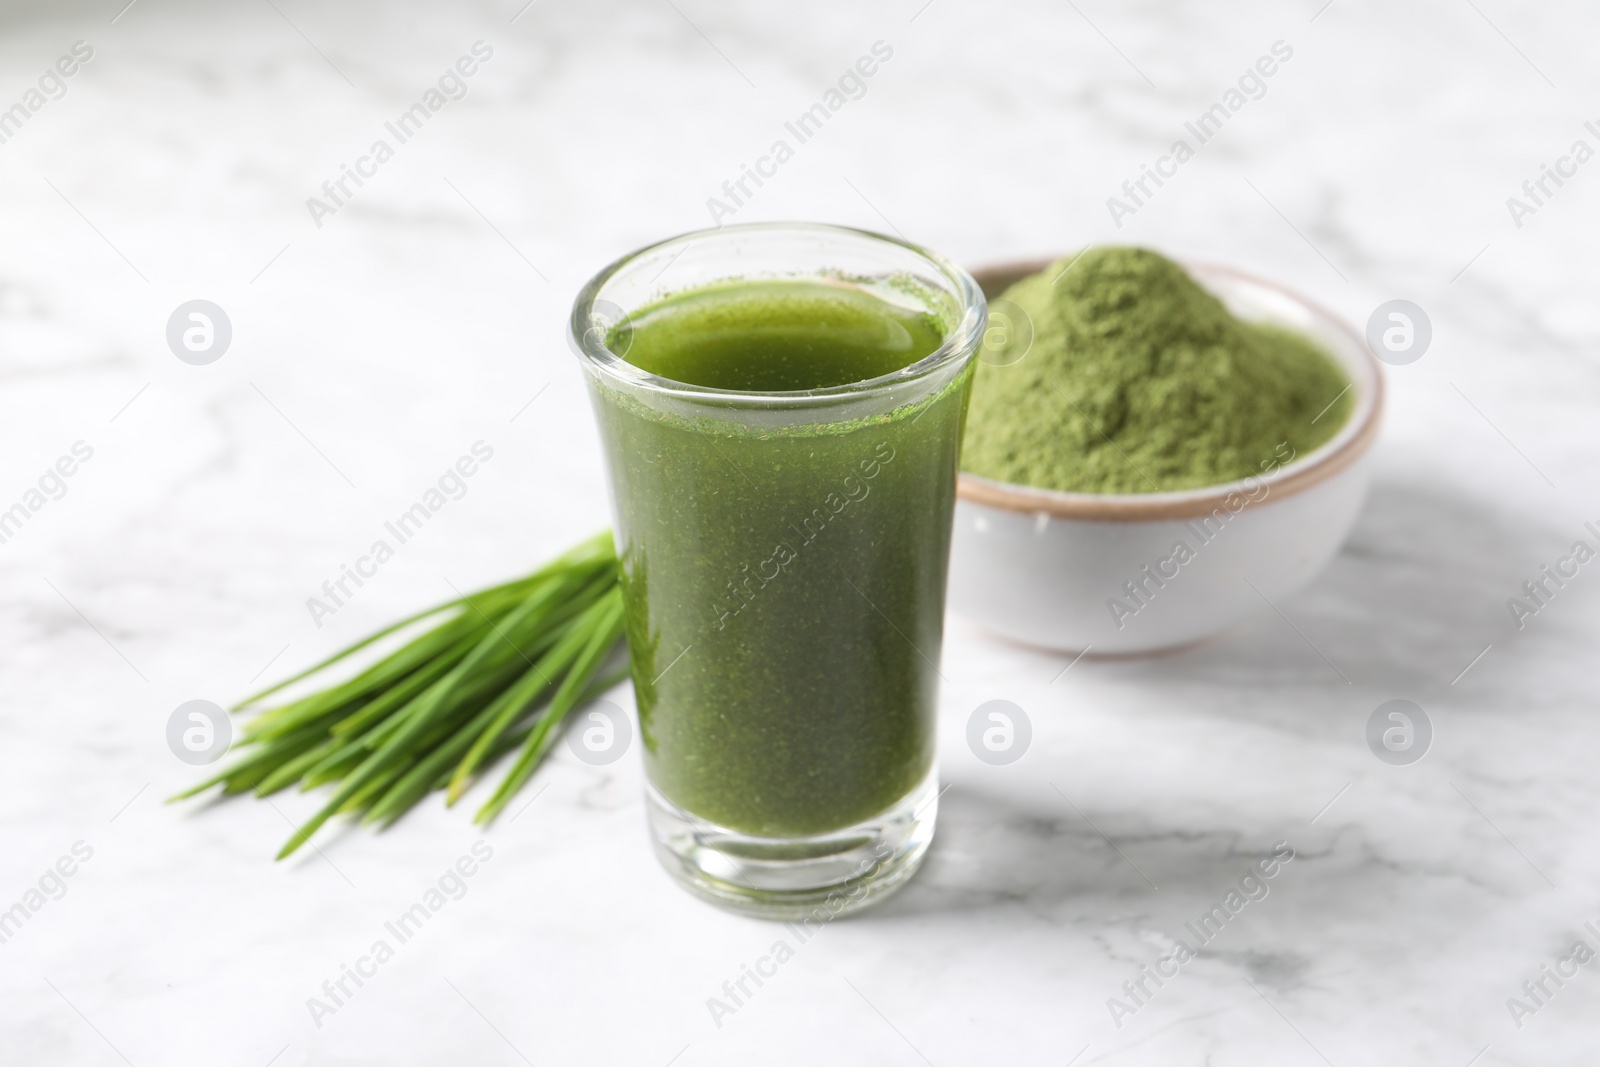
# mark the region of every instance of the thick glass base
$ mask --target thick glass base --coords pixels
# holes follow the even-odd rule
[[[822,922],[876,903],[908,880],[920,864],[933,837],[937,810],[937,774],[931,771],[922,784],[888,810],[867,821],[824,835],[790,838],[755,837],[707,822],[676,808],[648,783],[646,803],[655,851],[664,866],[687,890],[724,908],[747,915],[778,920],[815,919]]]

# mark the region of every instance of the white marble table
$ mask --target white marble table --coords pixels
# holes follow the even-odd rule
[[[1473,3],[1108,3],[713,4],[701,1],[390,4],[96,2],[5,8],[0,105],[28,110],[0,147],[0,508],[10,508],[80,440],[94,454],[1,545],[0,905],[28,915],[0,947],[0,1062],[25,1065],[664,1064],[1589,1064],[1600,1033],[1600,966],[1588,965],[1517,1020],[1507,1003],[1600,929],[1595,661],[1600,569],[1586,566],[1519,631],[1505,603],[1597,520],[1600,161],[1577,165],[1517,220],[1506,203],[1600,120],[1591,7]],[[854,98],[736,209],[737,220],[805,216],[900,231],[972,264],[1116,239],[1247,266],[1307,291],[1359,324],[1381,301],[1404,296],[1427,309],[1435,339],[1421,361],[1396,369],[1372,499],[1349,545],[1316,585],[1218,642],[1160,659],[1076,663],[1003,645],[953,620],[945,652],[942,828],[925,871],[881,910],[823,928],[731,1015],[714,1020],[706,1003],[790,933],[708,908],[670,885],[646,847],[637,761],[592,769],[563,751],[539,774],[537,802],[480,837],[493,855],[436,916],[323,1018],[306,1006],[480,840],[464,814],[431,801],[386,837],[335,829],[285,865],[270,857],[315,796],[172,808],[160,800],[195,779],[162,735],[172,709],[195,697],[223,702],[414,607],[522,570],[607,521],[598,448],[561,322],[576,286],[614,254],[710,221],[707,205],[879,40],[893,51]],[[478,440],[494,458],[359,594],[317,628],[304,603]],[[1106,205],[1280,40],[1294,54],[1120,229]],[[1134,999],[1125,990],[1279,841],[1296,855],[1178,974]],[[1372,709],[1399,696],[1425,707],[1437,734],[1420,764],[1380,763],[1362,739]],[[1035,736],[1022,761],[994,768],[965,749],[965,717],[989,698],[1025,707]],[[390,159],[362,163],[374,140],[479,40],[493,53]],[[180,363],[163,338],[173,308],[200,297],[226,309],[231,348],[208,366]],[[306,203],[345,163],[371,175],[315,221]],[[31,109],[25,92],[80,40],[94,51]]]

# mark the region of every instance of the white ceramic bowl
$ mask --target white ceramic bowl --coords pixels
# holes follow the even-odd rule
[[[1194,643],[1277,604],[1311,581],[1344,543],[1367,493],[1369,448],[1377,436],[1383,402],[1382,375],[1360,335],[1329,312],[1274,283],[1220,265],[1186,264],[1192,276],[1243,319],[1280,324],[1311,337],[1344,368],[1357,398],[1347,422],[1331,440],[1255,479],[1184,491],[1122,495],[1055,492],[996,482],[963,473],[959,478],[949,586],[949,604],[959,615],[1009,639],[1050,649],[1099,655],[1149,652]],[[1015,280],[1048,265],[1042,261],[1001,266],[972,272],[991,299]]]

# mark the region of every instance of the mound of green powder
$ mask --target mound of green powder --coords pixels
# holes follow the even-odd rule
[[[962,455],[963,469],[988,479],[1062,491],[1105,493],[1135,493],[1187,489],[1232,481],[1269,469],[1289,456],[1304,455],[1333,436],[1350,414],[1354,398],[1343,370],[1310,340],[1288,330],[1240,321],[1175,263],[1147,249],[1098,246],[1017,282],[997,299],[992,322],[1008,328],[992,332],[974,383]],[[1005,319],[1007,300],[1031,319],[1032,337]]]

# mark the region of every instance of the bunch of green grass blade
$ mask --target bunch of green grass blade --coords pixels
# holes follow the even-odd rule
[[[389,826],[433,790],[447,789],[447,803],[454,805],[482,768],[516,747],[521,753],[474,820],[490,822],[529,780],[570,710],[615,684],[627,672],[623,667],[599,677],[621,643],[623,612],[610,533],[606,531],[526,577],[461,597],[395,623],[303,672],[243,701],[235,710],[245,710],[290,685],[321,672],[389,635],[430,618],[434,625],[350,679],[259,713],[243,728],[241,745],[249,750],[224,771],[172,799],[190,797],[220,783],[224,796],[252,790],[263,798],[299,782],[302,790],[337,782],[329,802],[293,834],[277,857],[288,857],[336,813],[360,813],[364,822]]]

